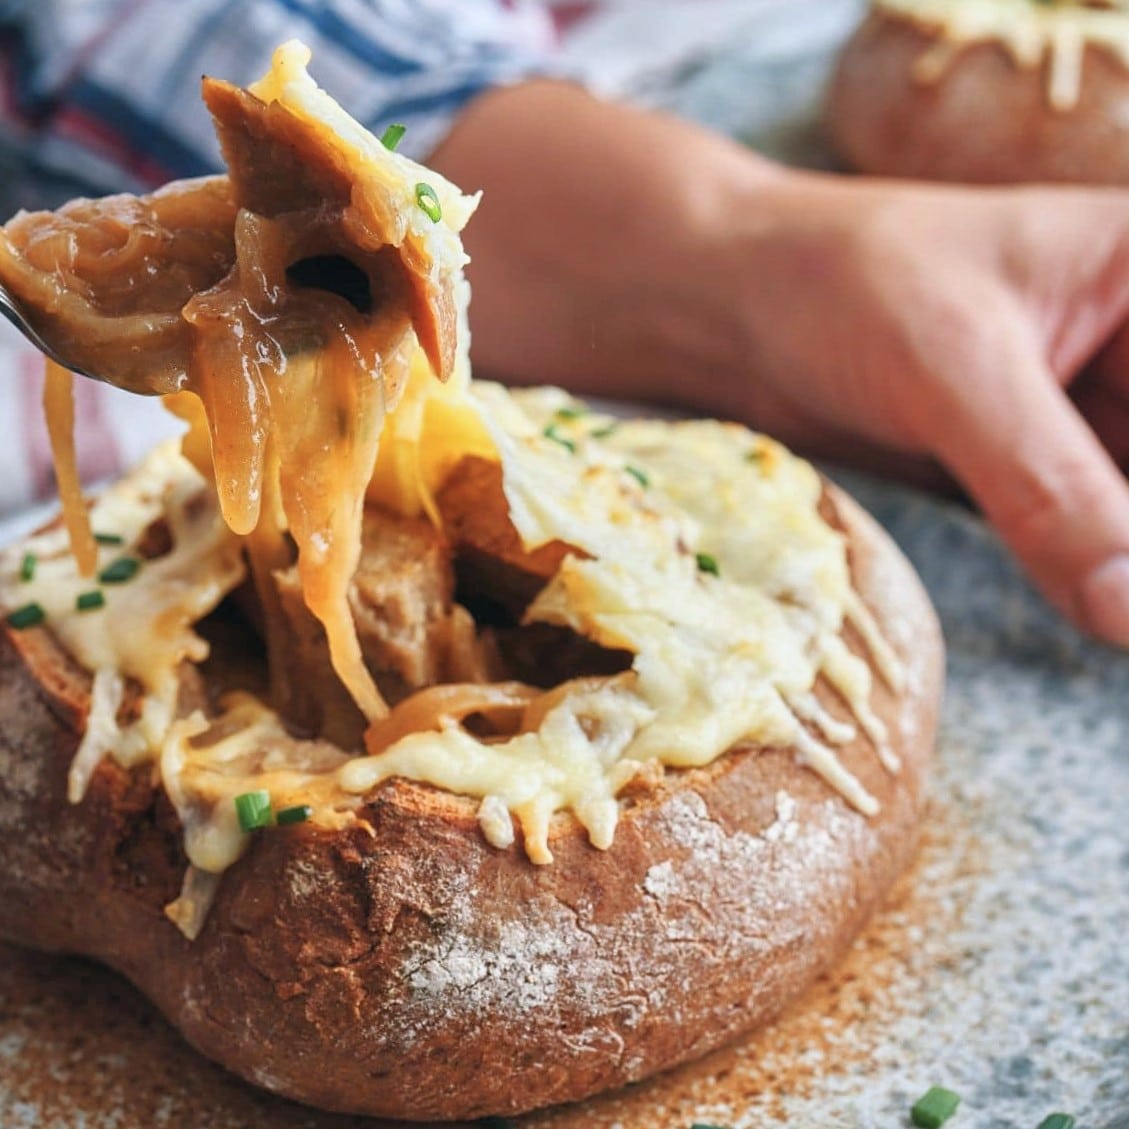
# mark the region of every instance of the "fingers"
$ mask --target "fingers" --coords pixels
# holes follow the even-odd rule
[[[998,380],[955,386],[935,425],[934,444],[943,460],[964,484],[1048,599],[1086,630],[1110,642],[1129,647],[1129,484],[1097,437],[1055,381],[1029,332],[1002,332],[1004,366]]]

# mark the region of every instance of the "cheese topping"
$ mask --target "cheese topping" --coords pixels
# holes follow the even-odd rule
[[[505,740],[482,741],[457,724],[404,736],[376,755],[351,757],[330,744],[294,738],[274,712],[245,694],[232,699],[218,719],[196,712],[174,723],[179,663],[204,659],[207,646],[190,628],[244,577],[238,546],[189,464],[166,448],[95,504],[92,522],[136,543],[153,520],[166,513],[173,537],[168,555],[145,563],[131,583],[107,592],[107,606],[93,613],[73,610],[83,586],[59,529],[28,542],[42,562],[31,584],[5,584],[4,600],[41,600],[58,637],[95,676],[93,706],[75,774],[84,782],[104,752],[129,765],[144,756],[157,758],[164,785],[185,827],[187,855],[198,870],[215,873],[232,864],[247,843],[232,802],[241,793],[266,788],[276,809],[308,803],[318,825],[342,826],[380,782],[399,775],[482,800],[480,823],[490,841],[503,847],[513,840],[512,818],[522,827],[524,848],[533,862],[550,862],[549,829],[554,812],[570,810],[601,849],[613,842],[621,788],[649,765],[701,766],[741,743],[797,747],[803,760],[865,814],[876,810],[875,802],[832,752],[862,728],[889,769],[897,768],[870,705],[870,667],[840,642],[847,619],[873,640],[850,584],[843,538],[819,516],[820,480],[811,467],[773,442],[732,424],[620,422],[585,413],[557,389],[510,394],[497,386],[478,384],[460,402],[468,428],[451,427],[451,411],[429,413],[410,396],[404,401],[421,425],[417,445],[440,468],[492,435],[502,459],[511,511],[529,545],[562,538],[589,556],[570,556],[528,609],[528,620],[566,625],[597,642],[635,654],[630,672],[565,688],[533,727]],[[849,707],[854,721],[830,714],[811,694],[818,677],[827,677]],[[141,718],[119,727],[123,675],[144,686]],[[886,651],[877,667],[896,683],[900,667]],[[13,577],[19,554],[11,550],[2,567]],[[703,553],[716,564],[716,573],[701,569]]]
[[[1047,96],[1051,108],[1064,112],[1076,106],[1080,96],[1085,45],[1101,48],[1129,69],[1129,4],[1124,0],[1046,2],[1042,0],[875,0],[875,7],[909,21],[940,37],[938,42],[919,57],[914,66],[914,76],[925,84],[939,81],[964,47],[980,43],[1000,43],[1021,69],[1033,69],[1048,61]]]
[[[342,772],[343,787],[360,795],[391,775],[406,775],[460,791],[504,800],[522,825],[526,850],[535,861],[548,861],[549,815],[570,807],[598,846],[606,845],[614,828],[617,791],[648,761],[682,767],[706,764],[741,741],[802,747],[807,762],[864,813],[877,809],[874,800],[802,726],[816,713],[826,742],[850,741],[856,728],[827,716],[810,694],[821,674],[841,693],[887,769],[897,769],[884,728],[869,706],[870,667],[841,643],[843,621],[849,617],[877,651],[876,667],[896,686],[901,669],[851,588],[842,538],[817,513],[822,484],[812,468],[777,445],[734,424],[619,422],[584,414],[559,389],[515,393],[480,382],[473,394],[501,457],[511,519],[528,547],[563,540],[588,554],[570,556],[526,612],[529,620],[565,625],[603,645],[635,653],[632,678],[566,697],[537,731],[485,746],[458,729],[419,734],[374,757],[354,759]],[[446,436],[423,431],[418,444],[441,462]],[[702,554],[717,562],[717,577],[699,568]],[[538,777],[535,795],[529,792],[533,765]]]
[[[175,443],[160,446],[136,471],[100,496],[91,507],[91,527],[109,543],[96,546],[98,576],[122,561],[137,562],[137,571],[125,583],[99,583],[79,573],[64,526],[56,525],[3,554],[0,598],[9,607],[28,601],[40,604],[56,638],[94,676],[91,709],[69,781],[69,799],[80,802],[97,763],[108,753],[125,766],[154,758],[165,742],[177,712],[182,662],[202,663],[209,647],[194,628],[246,575],[239,541],[222,521],[214,496],[201,476],[179,455]],[[146,561],[135,554],[154,523],[165,523],[171,550]],[[133,680],[142,691],[135,717],[123,724],[119,721],[125,694],[125,679]],[[23,582],[16,577],[19,560],[31,553],[37,564],[32,578]],[[94,589],[102,593],[102,606],[82,611],[78,598]]]

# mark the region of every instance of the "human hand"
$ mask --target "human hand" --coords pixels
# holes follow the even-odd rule
[[[466,232],[472,267],[475,371],[512,381],[562,384],[582,393],[664,401],[749,422],[804,452],[874,467],[930,484],[949,474],[976,500],[1050,600],[1089,632],[1129,647],[1129,328],[1129,193],[1080,189],[974,190],[856,180],[785,171],[699,126],[594,99],[578,87],[531,82],[492,93],[473,104],[435,158],[436,166],[463,185],[486,189],[481,211]]]
[[[744,417],[803,450],[927,479],[933,459],[968,491],[1050,600],[1084,629],[1129,647],[1129,313],[1129,195],[1101,190],[1032,189],[987,191],[898,185],[785,174],[760,204],[773,218],[752,220],[748,234],[731,241],[728,282],[735,305],[746,316],[746,371],[714,389],[711,409]]]

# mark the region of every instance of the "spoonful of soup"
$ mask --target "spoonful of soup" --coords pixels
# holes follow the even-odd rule
[[[297,562],[305,601],[326,629],[335,670],[370,722],[388,712],[362,660],[344,593],[357,563],[364,494],[375,463],[384,415],[398,403],[418,353],[436,378],[446,381],[455,369],[464,254],[457,234],[477,203],[366,132],[317,87],[306,71],[309,49],[294,41],[278,49],[268,75],[248,89],[206,77],[202,93],[213,118],[229,175],[176,182],[149,195],[73,201],[56,212],[19,213],[0,232],[0,276],[12,320],[31,329],[30,338],[65,367],[136,393],[169,396],[169,406],[189,422],[196,463],[213,476],[224,518],[234,532],[247,537],[253,573],[268,611],[273,572]]]

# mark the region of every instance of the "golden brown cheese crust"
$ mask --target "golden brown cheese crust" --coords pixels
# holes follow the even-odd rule
[[[874,11],[850,40],[841,57],[827,98],[826,121],[833,145],[852,168],[868,174],[970,183],[1014,183],[1044,181],[1101,184],[1129,184],[1129,73],[1119,60],[1095,44],[1085,45],[1077,101],[1071,108],[1054,109],[1048,95],[1050,57],[1035,67],[1019,67],[1002,43],[982,42],[963,45],[937,78],[924,81],[914,75],[915,66],[938,41],[934,35],[894,13]]]
[[[66,777],[87,709],[89,681],[41,630],[5,633],[0,654],[0,869],[4,936],[22,944],[95,956],[135,981],[199,1050],[258,1084],[322,1108],[412,1119],[454,1119],[515,1112],[583,1097],[698,1057],[773,1015],[844,948],[909,859],[917,837],[942,675],[942,650],[935,615],[910,568],[870,519],[835,491],[836,517],[849,534],[854,581],[907,668],[906,690],[898,697],[876,679],[875,704],[904,763],[898,776],[886,773],[863,738],[840,750],[842,761],[881,802],[881,814],[868,820],[783,749],[737,749],[705,769],[673,774],[628,800],[611,849],[598,852],[572,818],[558,815],[551,836],[554,864],[534,867],[519,846],[499,851],[482,840],[472,802],[399,779],[383,785],[367,801],[371,834],[360,828],[334,833],[301,826],[261,833],[223,879],[201,936],[189,943],[161,912],[178,890],[184,866],[175,816],[145,770],[131,776],[109,761],[100,766],[82,805],[66,804]]]

